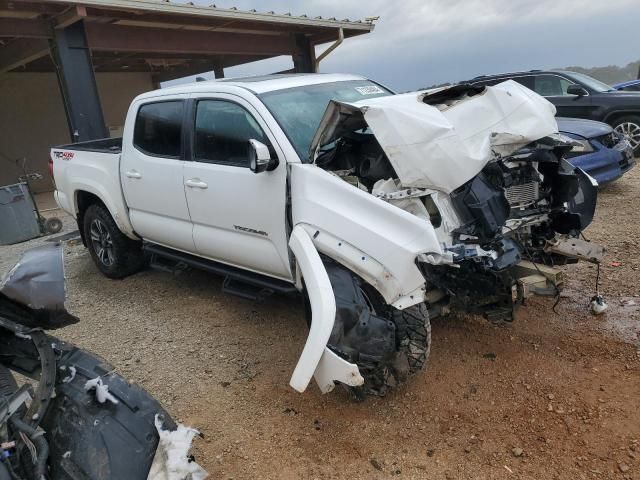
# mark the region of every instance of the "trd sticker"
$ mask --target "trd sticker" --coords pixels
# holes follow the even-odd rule
[[[53,154],[54,155],[56,159],[65,160],[70,160],[75,157],[74,156],[74,152],[56,151],[54,151]]]
[[[268,236],[268,233],[264,231],[256,230],[251,228],[234,225],[234,228],[237,230],[249,233],[251,233],[264,236]]]
[[[355,87],[356,91],[357,91],[362,95],[363,95],[381,94],[385,92],[379,87],[374,85],[369,86]]]

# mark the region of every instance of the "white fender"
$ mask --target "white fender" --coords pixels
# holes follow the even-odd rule
[[[291,378],[290,383],[291,387],[300,392],[304,392],[314,374],[322,393],[330,392],[334,386],[334,380],[353,386],[363,385],[364,380],[360,374],[357,366],[346,361],[327,348],[327,343],[331,334],[335,320],[336,310],[335,298],[328,275],[319,254],[307,232],[300,226],[296,226],[290,235],[289,245],[296,259],[298,266],[306,285],[312,312],[312,317],[309,335]]]

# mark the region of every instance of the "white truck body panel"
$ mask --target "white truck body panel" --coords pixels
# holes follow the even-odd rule
[[[137,239],[128,213],[128,209],[122,193],[119,176],[120,162],[120,154],[85,151],[77,152],[60,148],[53,148],[51,154],[56,160],[53,165],[53,171],[56,182],[55,199],[59,207],[75,218],[78,212],[77,193],[83,191],[96,195],[108,208],[120,230],[131,238]]]
[[[382,294],[387,302],[394,304],[406,296],[413,295],[412,304],[424,301],[424,278],[415,263],[417,255],[425,253],[440,259],[444,255],[433,227],[430,223],[352,186],[335,176],[311,164],[291,164],[291,189],[293,222],[315,232],[311,233],[314,243],[319,250],[363,277]],[[411,302],[406,301],[402,307],[410,306]]]
[[[214,163],[194,162],[185,162],[184,173],[186,198],[193,228],[193,238],[196,254],[225,263],[266,274],[280,279],[291,280],[292,275],[289,257],[285,212],[286,211],[287,173],[286,155],[280,145],[283,141],[274,134],[272,126],[264,118],[265,112],[261,113],[248,101],[240,96],[226,93],[198,93],[191,97],[200,100],[226,100],[240,105],[252,115],[269,139],[278,157],[281,161],[276,169],[257,175],[247,168]],[[203,182],[207,186],[197,185],[189,188],[189,182]]]
[[[134,129],[138,110],[144,102],[134,99],[128,113],[123,134],[122,157],[120,171],[121,183],[132,224],[138,236],[146,240],[151,240],[156,243],[190,253],[195,252],[192,230],[193,229],[185,196],[184,175],[185,161],[149,155],[133,146]],[[155,98],[163,101],[180,100],[185,101],[189,96],[185,94],[171,95],[166,94]]]
[[[326,347],[335,321],[336,307],[333,290],[323,263],[308,234],[300,225],[293,229],[290,238],[289,245],[296,258],[298,266],[306,284],[312,311],[312,316],[309,335],[291,378],[290,385],[299,392],[304,392],[314,373],[319,387],[324,394],[334,389],[334,381],[339,381],[347,385],[356,386],[362,385],[364,381],[358,370],[357,366],[342,359]]]

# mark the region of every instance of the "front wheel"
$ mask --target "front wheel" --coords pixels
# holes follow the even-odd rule
[[[640,116],[631,115],[616,119],[612,125],[615,131],[626,136],[636,156],[640,154]]]
[[[325,265],[334,292],[336,303],[336,317],[333,330],[328,343],[329,348],[348,361],[357,365],[365,381],[364,386],[348,388],[356,399],[362,400],[368,395],[383,396],[390,390],[407,381],[409,377],[423,369],[428,359],[431,343],[431,330],[428,312],[425,304],[414,305],[403,310],[398,310],[388,305],[376,290],[352,272],[336,263],[326,260]]]
[[[141,243],[128,238],[119,229],[110,214],[103,205],[93,204],[85,212],[83,225],[86,243],[92,257],[99,270],[107,277],[117,279],[126,277],[140,270],[144,263],[144,258]]]
[[[366,363],[358,365],[365,380],[365,384],[361,387],[352,388],[352,392],[357,399],[362,400],[368,395],[384,396],[391,390],[406,382],[410,377],[419,372],[426,366],[429,357],[431,345],[431,326],[427,308],[425,304],[419,304],[400,310],[391,307],[387,309],[395,327],[395,340],[396,350],[390,361],[373,364]]]

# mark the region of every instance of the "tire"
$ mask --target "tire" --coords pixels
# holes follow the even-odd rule
[[[409,373],[410,375],[418,372],[423,369],[427,362],[430,354],[431,344],[431,326],[428,311],[426,304],[422,303],[402,310],[393,309],[393,317],[397,329],[396,334],[399,339],[399,349],[406,358],[409,366]]]
[[[49,235],[59,233],[62,229],[63,225],[61,220],[57,218],[53,217],[51,218],[47,218],[44,222],[44,227],[45,233]]]
[[[640,116],[634,115],[631,115],[618,118],[612,123],[612,126],[616,132],[627,135],[633,149],[635,157],[636,156],[640,155]]]
[[[86,210],[83,220],[83,229],[87,247],[97,267],[105,276],[115,279],[120,279],[133,274],[140,270],[144,264],[144,256],[141,242],[132,240],[124,235],[119,229],[108,211],[102,204],[92,204]]]
[[[388,305],[377,291],[355,274],[341,266],[326,260],[325,263],[336,299],[337,313],[333,331],[328,343],[329,348],[348,361],[357,365],[365,381],[362,387],[347,387],[356,400],[363,400],[369,395],[382,396],[405,382],[412,376],[424,368],[428,359],[431,343],[431,330],[428,312],[426,304],[419,304],[402,310],[398,310]],[[306,309],[307,318],[311,317],[308,303]]]
[[[50,447],[50,478],[55,480],[136,479],[147,479],[150,467],[157,448],[159,436],[154,424],[155,416],[159,415],[165,429],[175,431],[176,425],[164,408],[144,389],[115,372],[113,367],[95,354],[67,345],[56,365],[76,368],[76,375],[68,382],[57,381],[56,393],[41,423]],[[84,384],[99,376],[108,387],[110,392],[118,401],[117,405],[111,402],[99,403],[95,391],[85,391]],[[52,341],[59,342],[53,336]]]
[[[425,304],[418,304],[400,311],[390,306],[391,317],[396,327],[396,346],[397,350],[392,362],[385,364],[379,364],[374,368],[358,365],[365,381],[364,386],[352,388],[351,392],[356,400],[361,401],[370,395],[383,396],[405,383],[414,375],[424,369],[429,357],[431,345],[431,327],[427,309]]]

